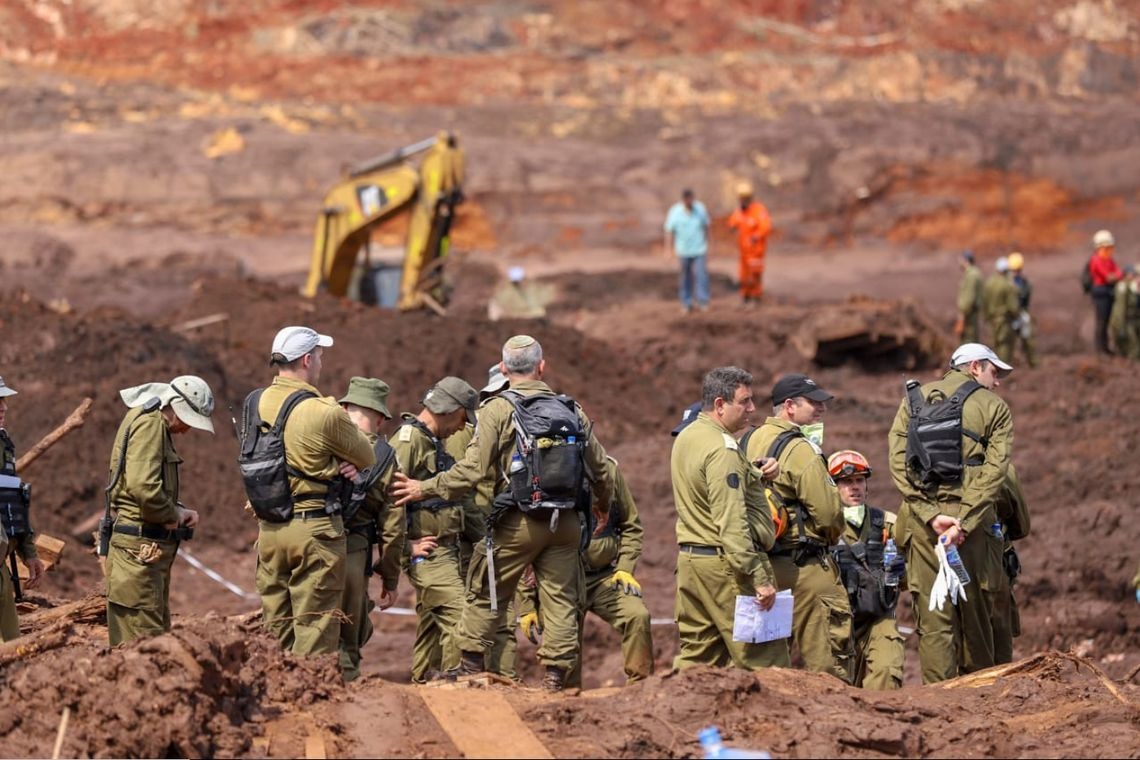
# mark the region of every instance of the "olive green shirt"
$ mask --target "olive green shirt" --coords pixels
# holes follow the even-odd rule
[[[983,315],[986,321],[993,324],[1010,323],[1020,316],[1020,303],[1018,289],[1008,276],[998,273],[994,273],[987,278],[983,287],[982,296]]]
[[[436,450],[438,439],[417,425],[415,415],[406,413],[400,416],[404,422],[394,435],[391,443],[396,452],[400,470],[409,477],[416,480],[427,480],[438,474]],[[407,537],[409,541],[431,536],[441,539],[456,537],[463,532],[464,519],[463,502],[458,502],[438,509],[416,508],[410,503],[406,505],[408,530]]]
[[[927,494],[912,484],[908,476],[906,464],[907,427],[910,419],[909,405],[904,395],[889,434],[889,459],[892,478],[904,500],[900,518],[908,511],[920,522],[928,524],[938,514],[947,514],[958,518],[963,529],[968,533],[988,528],[997,520],[995,509],[1006,481],[1013,441],[1012,417],[1007,403],[992,391],[981,387],[967,399],[962,410],[962,427],[988,440],[988,447],[963,434],[962,439],[962,461],[974,458],[985,458],[980,466],[965,466],[962,483],[940,485]],[[969,373],[953,368],[941,380],[921,386],[921,395],[927,400],[936,390],[947,398],[963,383],[971,379]]]
[[[0,529],[0,561],[6,559],[10,550],[15,550],[23,560],[29,561],[38,557],[35,545],[35,531],[30,528],[27,533],[16,536],[10,546],[8,537],[4,531]],[[0,445],[0,471],[15,473],[15,449],[5,431],[0,427],[0,433],[7,441],[8,445]]]
[[[388,465],[366,493],[363,505],[348,523],[346,529],[363,528],[375,523],[380,531],[380,557],[378,568],[385,590],[397,589],[401,567],[401,557],[404,549],[405,535],[405,512],[403,507],[396,507],[388,493],[393,476],[398,469],[397,458],[392,458]],[[379,436],[374,434],[364,434],[374,448]]]
[[[293,409],[283,433],[287,465],[313,479],[328,482],[338,476],[341,462],[348,462],[362,470],[375,464],[374,453],[366,435],[359,430],[333,397],[321,397],[316,387],[291,377],[277,376],[260,397],[258,412],[266,426],[272,425],[285,401],[294,391],[307,390],[318,396],[303,400]],[[290,475],[289,480],[296,507],[309,509],[323,503],[328,488],[326,483],[315,482]]]
[[[960,281],[957,296],[957,310],[965,319],[981,314],[983,277],[979,268],[975,265],[969,265],[965,270]]]
[[[585,562],[588,570],[597,571],[613,565],[615,570],[634,574],[643,549],[644,533],[635,502],[627,484],[615,460],[607,456],[607,468],[614,484],[615,498],[611,506],[609,519],[613,529],[592,538],[585,552]]]
[[[837,488],[828,471],[826,462],[817,446],[806,438],[802,437],[793,440],[785,446],[779,459],[780,473],[770,486],[784,501],[801,503],[804,515],[804,534],[827,545],[834,545],[842,534],[844,521],[842,507]],[[800,429],[796,424],[777,417],[768,417],[749,439],[747,457],[750,462],[765,457],[780,433]],[[782,551],[794,544],[797,538],[797,519],[793,509],[789,507],[788,528],[778,542]]]
[[[677,512],[676,535],[679,544],[692,544],[719,548],[739,580],[754,588],[765,585],[775,585],[775,578],[767,555],[755,545],[749,525],[747,499],[754,496],[754,489],[749,489],[749,479],[755,477],[754,468],[741,452],[737,440],[723,427],[703,411],[675,439],[671,456],[671,471],[674,499]]]
[[[110,461],[109,483],[114,479],[119,467],[124,435],[128,436],[123,474],[110,492],[111,505],[118,518],[138,523],[161,524],[177,523],[179,519],[177,504],[179,496],[179,465],[183,461],[176,451],[166,420],[159,409],[147,412],[140,406],[129,410],[120,425],[114,440]]]
[[[507,481],[505,475],[516,448],[512,404],[501,396],[495,396],[485,401],[478,414],[478,425],[462,459],[448,471],[422,482],[421,489],[424,496],[439,496],[451,500],[458,500],[474,489],[486,478],[495,484],[496,492],[505,490]],[[607,473],[605,450],[593,435],[591,421],[579,407],[578,412],[582,429],[588,439],[582,453],[587,477],[591,484],[595,504],[611,504],[613,499],[613,485]],[[541,393],[555,395],[546,383],[533,379],[513,381],[510,389],[526,397]]]

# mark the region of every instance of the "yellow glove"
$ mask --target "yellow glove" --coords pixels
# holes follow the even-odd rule
[[[619,570],[615,572],[609,581],[609,585],[622,591],[626,594],[641,597],[642,591],[640,583],[628,572]]]
[[[519,626],[525,636],[535,645],[539,643],[538,639],[543,630],[537,612],[530,612],[521,616],[519,620]]]

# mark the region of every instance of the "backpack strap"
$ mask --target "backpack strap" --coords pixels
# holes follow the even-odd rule
[[[278,414],[271,431],[280,437],[284,449],[284,430],[288,419],[296,407],[303,401],[309,398],[315,398],[317,394],[306,390],[297,390],[287,397]],[[312,477],[289,465],[286,459],[286,472],[291,476],[317,484],[330,485],[333,481]],[[260,399],[260,390],[257,395]]]
[[[950,397],[950,402],[956,404],[959,410],[959,417],[967,399],[975,392],[984,387],[974,379],[970,379],[961,384]],[[988,448],[989,439],[962,426],[962,434],[980,444],[984,450]],[[974,466],[980,465],[985,460],[974,457],[964,461],[964,464]]]
[[[376,464],[366,470],[357,488],[365,493],[372,488],[388,467],[396,455],[394,449],[383,436],[379,436],[374,445],[373,450]]]

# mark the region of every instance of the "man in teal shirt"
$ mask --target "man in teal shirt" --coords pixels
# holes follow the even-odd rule
[[[709,307],[709,286],[707,264],[709,217],[704,205],[696,200],[692,191],[686,188],[682,193],[682,201],[673,205],[669,210],[664,226],[666,255],[673,254],[680,260],[680,296],[683,312],[689,314],[693,305],[695,284],[695,297],[697,308],[703,311]]]

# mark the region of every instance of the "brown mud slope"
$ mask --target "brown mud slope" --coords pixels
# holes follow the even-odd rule
[[[264,734],[263,726],[288,712],[295,722],[304,708],[343,690],[335,656],[298,660],[282,653],[276,641],[260,630],[259,622],[213,616],[181,620],[172,633],[113,650],[107,647],[102,597],[94,598],[53,611],[50,607],[28,616],[24,624],[36,630],[18,642],[21,648],[43,648],[39,653],[6,661],[0,679],[0,731],[6,756],[47,756],[65,707],[71,712],[61,752],[64,757],[212,757],[259,756],[254,739]],[[39,628],[40,620],[64,610],[69,616]]]

